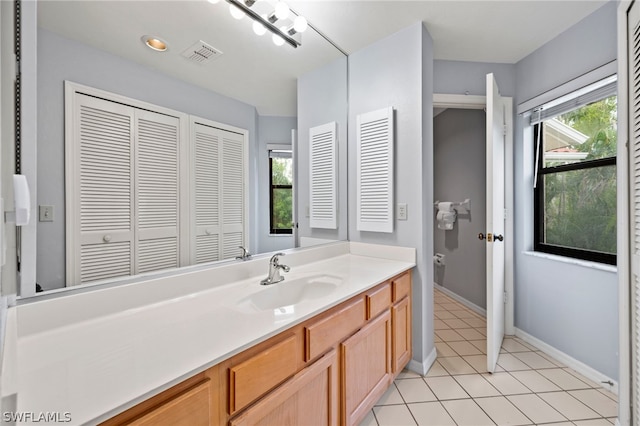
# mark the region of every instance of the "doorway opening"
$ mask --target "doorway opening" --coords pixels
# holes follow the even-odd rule
[[[442,221],[434,220],[434,284],[435,288],[465,304],[469,308],[486,317],[486,250],[484,241],[478,240],[478,233],[485,233],[486,221],[486,150],[485,146],[486,134],[486,113],[481,109],[437,108],[434,111],[434,199],[440,202],[451,202],[456,203],[469,199],[468,209],[462,206],[452,207],[455,220],[451,229],[440,229],[447,226]],[[437,204],[434,208],[439,211]]]

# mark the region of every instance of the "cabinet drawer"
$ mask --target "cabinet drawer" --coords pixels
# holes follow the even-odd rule
[[[352,332],[358,329],[365,322],[366,308],[365,298],[360,298],[352,303],[326,317],[319,321],[305,327],[305,361],[308,361],[320,355],[330,348],[338,343],[346,337]]]
[[[229,421],[229,426],[278,425],[319,425],[336,426],[338,422],[338,373],[337,352],[333,350],[297,374],[239,415]]]
[[[396,278],[392,281],[393,291],[393,298],[392,300],[394,303],[400,300],[409,294],[411,289],[411,274],[412,273],[408,272]]]
[[[371,292],[366,295],[367,320],[375,317],[382,312],[387,309],[388,309],[391,303],[391,284],[387,284]]]
[[[163,425],[171,426],[174,425],[187,425],[191,426],[206,425],[210,425],[212,417],[210,412],[211,398],[211,383],[208,379],[206,382],[202,383],[166,402],[149,412],[145,415],[131,422],[130,425],[140,426]]]
[[[296,373],[297,366],[299,361],[297,348],[296,335],[291,336],[249,359],[230,368],[229,385],[229,414],[232,414],[246,406],[265,393]]]

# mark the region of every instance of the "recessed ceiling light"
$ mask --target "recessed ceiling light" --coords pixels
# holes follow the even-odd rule
[[[163,40],[157,37],[146,35],[141,38],[141,39],[145,44],[148,47],[153,50],[162,52],[168,50],[168,44]]]

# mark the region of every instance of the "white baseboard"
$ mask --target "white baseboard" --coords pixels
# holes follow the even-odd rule
[[[570,368],[596,383],[600,384],[603,388],[612,392],[618,395],[618,382],[578,360],[535,337],[515,327],[515,335],[524,341],[534,346],[543,352],[561,362]],[[612,386],[605,383],[606,381],[610,381],[614,384]]]
[[[457,294],[446,288],[434,282],[434,287],[438,290],[457,301],[461,303],[473,311],[485,317],[486,317],[486,309],[483,308],[471,302]]]
[[[435,346],[431,352],[423,362],[420,362],[413,359],[410,360],[407,366],[408,369],[420,375],[425,376],[435,361],[437,357],[437,352]]]

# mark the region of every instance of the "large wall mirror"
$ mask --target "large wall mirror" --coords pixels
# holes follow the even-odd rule
[[[247,15],[239,20],[231,16],[229,3],[223,0],[216,3],[199,1],[38,1],[37,6],[37,46],[24,45],[22,50],[37,49],[37,195],[35,239],[37,251],[35,280],[44,293],[122,280],[125,275],[136,275],[136,269],[113,280],[69,278],[69,227],[74,225],[66,210],[73,195],[67,192],[70,157],[68,153],[69,115],[76,114],[69,106],[69,81],[80,91],[87,87],[87,98],[100,98],[100,93],[113,94],[115,104],[124,104],[130,99],[140,103],[142,112],[149,105],[184,114],[191,126],[182,132],[188,138],[193,136],[193,120],[202,120],[208,125],[244,135],[246,139],[246,202],[243,206],[246,224],[246,248],[254,255],[305,245],[347,239],[346,173],[347,59],[345,54],[313,28],[313,16],[306,17],[311,25],[301,36],[299,47],[273,44],[271,32],[258,36],[253,30],[253,22]],[[337,189],[337,225],[330,229],[311,228],[309,217],[309,132],[311,128],[335,122],[337,127],[336,169]],[[273,218],[273,202],[293,203],[292,233],[286,232],[287,224]],[[167,44],[167,50],[160,53],[144,44],[144,36],[157,37]],[[210,162],[206,156],[185,163],[193,182],[195,163],[205,168]],[[197,196],[183,199],[180,208],[190,211],[185,217],[193,218]],[[215,50],[209,59],[198,56],[194,61],[183,54],[195,45],[199,45],[205,57]],[[178,264],[187,268],[201,262],[191,253]],[[22,297],[34,295],[36,289],[22,283],[18,290]],[[235,245],[233,252],[227,250],[220,260],[231,261],[242,252]],[[230,163],[220,160],[225,169],[220,172],[221,179],[234,171]],[[156,151],[151,147],[152,155],[162,155],[160,145]],[[96,205],[105,204],[105,199],[94,199]],[[106,233],[103,239],[107,244],[112,236]],[[152,249],[147,256],[159,257]],[[133,183],[132,191],[137,194],[139,190]],[[88,254],[79,249],[79,258]],[[194,247],[195,242],[188,242],[185,247]],[[133,161],[134,168],[144,168]],[[96,261],[107,262],[108,256]],[[295,12],[296,1],[290,3]]]

